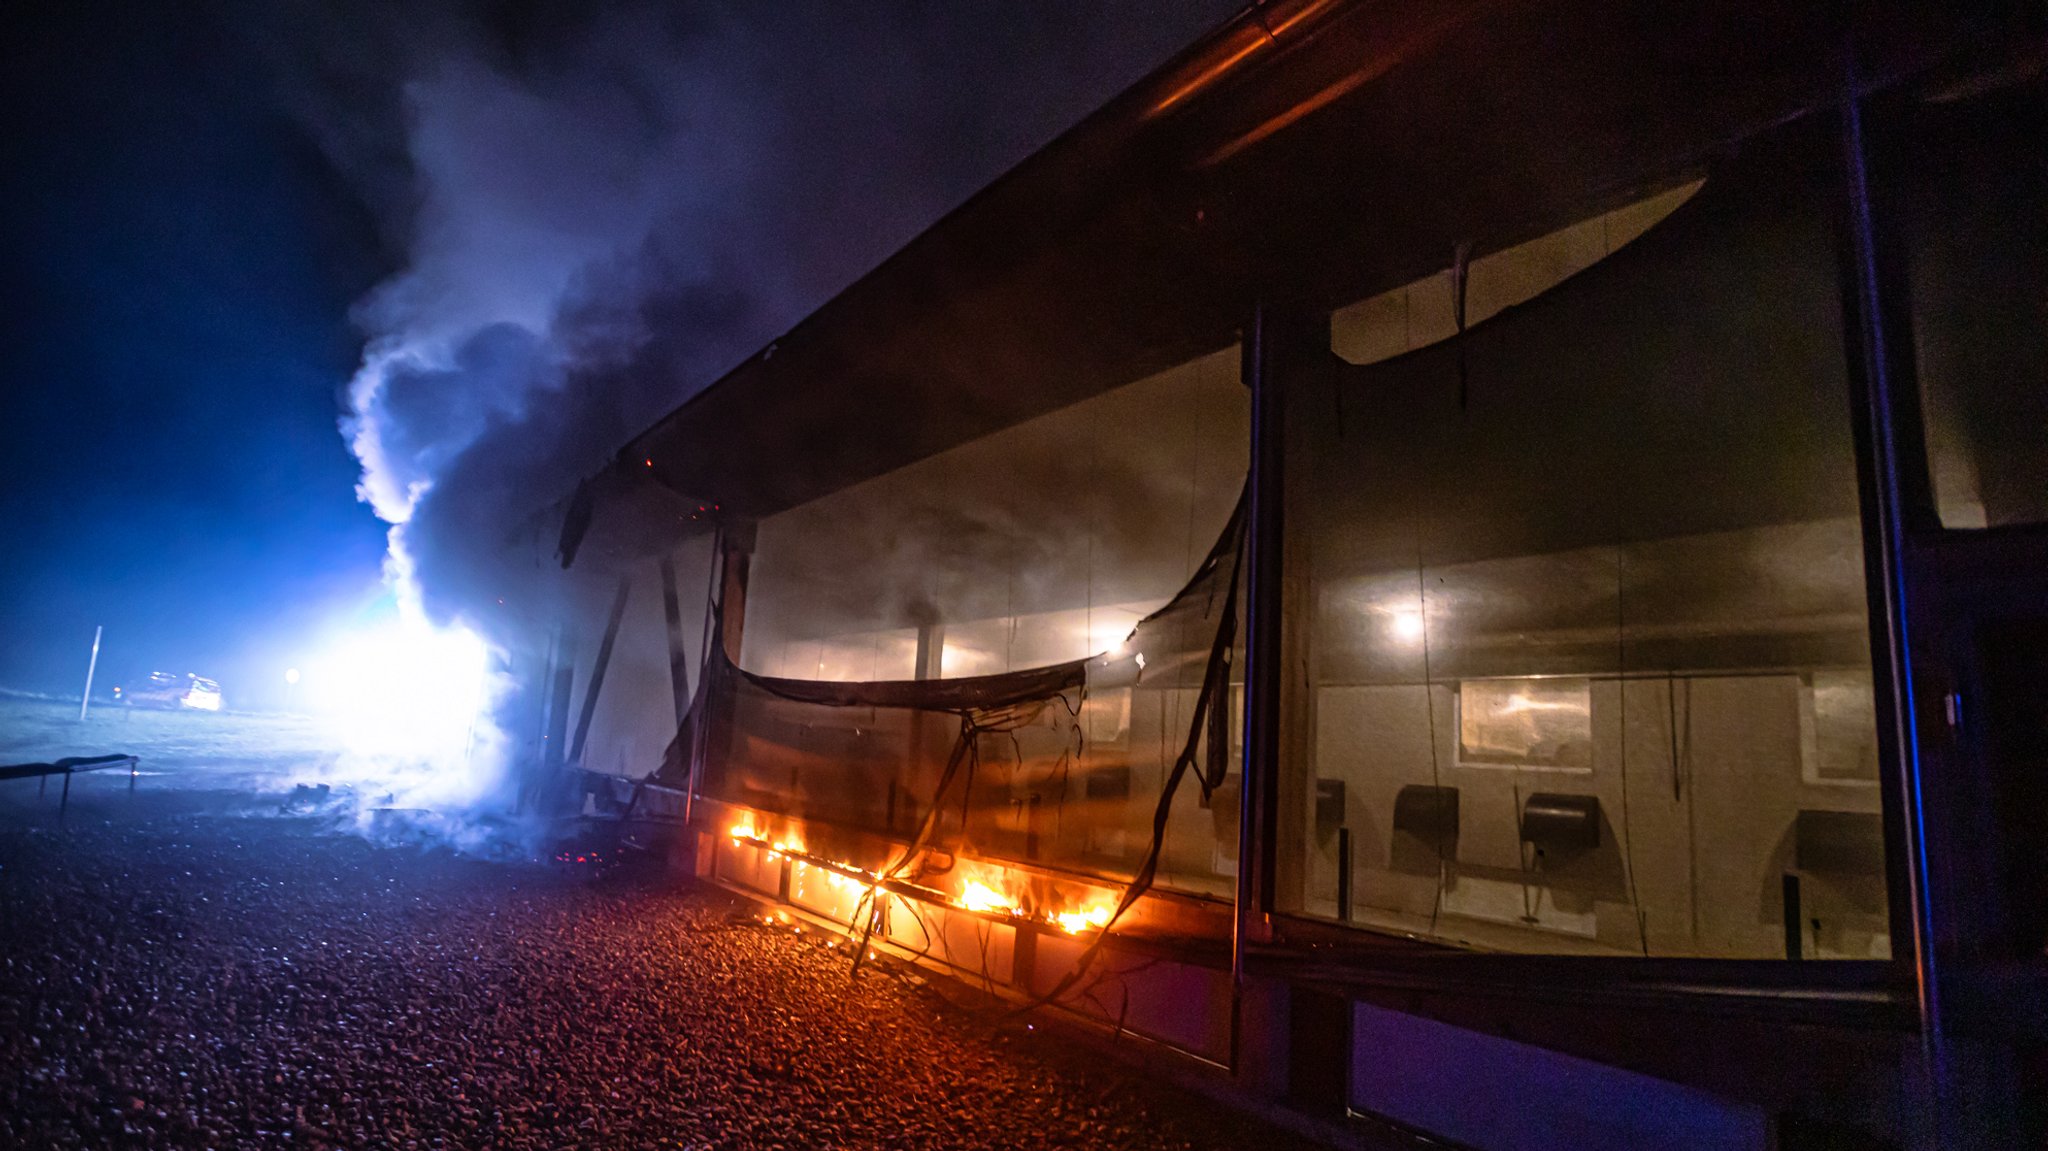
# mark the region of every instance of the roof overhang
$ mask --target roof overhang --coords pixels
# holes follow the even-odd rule
[[[1331,308],[1442,269],[1460,243],[1479,255],[1557,228],[1678,175],[1753,132],[1839,101],[1850,80],[1871,88],[1935,64],[1986,27],[1952,3],[1640,3],[1635,0],[1278,0],[1246,11],[993,183],[823,307],[623,447],[614,465],[735,515],[764,517],[1229,344],[1255,300]]]

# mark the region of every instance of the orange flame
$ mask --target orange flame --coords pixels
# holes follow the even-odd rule
[[[1063,912],[1056,914],[1052,918],[1061,928],[1070,934],[1078,934],[1082,931],[1092,928],[1099,930],[1106,927],[1110,921],[1115,910],[1110,904],[1098,903],[1084,910]]]
[[[999,892],[978,880],[969,880],[959,897],[961,905],[971,911],[982,912],[1015,912],[1015,905]]]
[[[1116,902],[1099,891],[1091,896],[1070,894],[1049,908],[1032,896],[1011,893],[1020,890],[1016,872],[999,864],[963,861],[959,874],[962,889],[952,898],[956,906],[975,913],[1007,916],[1054,926],[1071,935],[1106,929],[1115,916]],[[792,833],[771,841],[768,831],[744,819],[727,829],[735,844],[746,843],[767,850],[770,858],[792,857],[798,888],[804,884],[809,866],[824,870],[827,883],[838,892],[859,891],[870,901],[879,901],[883,880],[878,874],[856,865],[811,858],[800,836]]]

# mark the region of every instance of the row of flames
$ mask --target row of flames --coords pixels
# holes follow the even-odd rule
[[[1045,923],[1073,935],[1106,928],[1114,915],[1115,902],[1103,899],[1058,910],[1044,910],[1035,915],[1025,909],[1017,898],[1001,889],[1011,881],[1006,869],[963,861],[954,869],[961,874],[959,891],[946,894],[956,908],[971,912]],[[748,845],[766,849],[771,859],[788,858],[825,869],[829,883],[834,889],[864,892],[871,902],[878,896],[884,877],[857,865],[810,855],[801,840],[791,836],[773,840],[750,824],[740,822],[727,831],[735,846]]]

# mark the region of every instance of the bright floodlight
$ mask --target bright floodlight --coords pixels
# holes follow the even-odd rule
[[[395,792],[407,792],[424,802],[467,800],[481,786],[490,769],[482,745],[493,737],[488,718],[490,680],[488,648],[475,634],[462,627],[435,627],[417,609],[399,608],[357,623],[305,669],[304,705],[330,719],[336,743],[344,753],[344,770],[355,774],[359,782]]]
[[[1391,613],[1390,629],[1396,639],[1405,643],[1415,643],[1421,641],[1425,634],[1425,622],[1421,611],[1408,610]]]

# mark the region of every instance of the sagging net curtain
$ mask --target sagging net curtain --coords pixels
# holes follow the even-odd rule
[[[698,691],[655,780],[668,786],[687,787],[693,755],[700,759],[699,795],[804,820],[813,848],[831,853],[830,839],[880,836],[912,844],[904,860],[927,876],[946,870],[960,857],[1032,863],[1130,886],[1126,904],[1155,880],[1185,890],[1225,894],[1234,865],[1219,870],[1219,857],[1235,855],[1235,793],[1225,780],[1238,766],[1229,706],[1237,648],[1244,510],[1242,496],[1220,535],[1183,588],[1164,606],[1139,621],[1123,644],[1086,659],[982,677],[844,683],[763,676],[738,667],[716,630]]]

